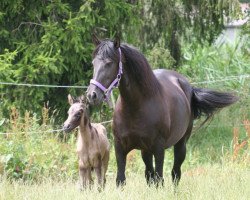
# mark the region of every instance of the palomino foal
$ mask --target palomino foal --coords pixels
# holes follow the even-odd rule
[[[85,102],[83,96],[79,98],[75,99],[70,95],[68,95],[68,101],[71,106],[68,112],[68,119],[64,122],[63,129],[65,132],[69,132],[75,128],[79,126],[77,141],[77,151],[79,159],[79,168],[80,182],[81,188],[85,188],[88,184],[90,186],[93,182],[91,175],[92,168],[96,173],[99,185],[103,188],[106,181],[105,176],[107,170],[109,158],[109,150],[110,148],[106,130],[104,126],[100,124],[90,123],[88,107],[87,107]]]

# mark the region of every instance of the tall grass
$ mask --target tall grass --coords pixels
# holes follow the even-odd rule
[[[213,45],[211,46],[191,45],[185,45],[183,49],[184,63],[180,68],[180,72],[188,76],[191,82],[216,81],[231,78],[229,77],[250,74],[250,59],[249,52],[244,52],[240,49],[244,48],[237,43],[234,45],[230,45],[224,44],[220,46]],[[240,95],[249,95],[249,78],[239,77],[237,78],[239,79],[227,80],[221,82],[209,83],[210,84],[204,83],[199,86],[207,87],[220,88],[227,89],[234,90],[232,89],[240,90]]]
[[[53,128],[50,124],[43,123],[39,125],[36,118],[27,115],[25,119],[19,119],[18,111],[14,110],[12,114],[12,117],[8,133],[4,135],[0,135],[0,174],[4,174],[9,178],[28,180],[40,180],[48,177],[60,180],[70,178],[74,180],[78,177],[77,160],[75,151],[76,133],[74,132],[68,135],[64,135],[61,133],[57,134],[47,131]],[[187,156],[182,169],[191,169],[205,164],[218,163],[222,164],[233,161],[238,162],[244,167],[249,168],[250,164],[250,158],[249,151],[250,147],[249,140],[249,121],[243,120],[249,112],[238,114],[238,111],[242,104],[236,104],[231,109],[227,109],[216,115],[214,119],[208,124],[194,132],[188,143],[187,150]],[[144,173],[144,166],[139,151],[132,151],[128,156],[127,161],[127,173],[140,173],[142,177]],[[164,169],[169,175],[173,164],[173,154],[172,150],[167,150],[166,153]],[[109,165],[108,174],[114,176],[116,172],[116,162],[113,148],[111,148],[111,157]],[[110,137],[111,144],[113,144],[112,137]],[[111,131],[109,128],[109,136],[111,136]],[[195,128],[199,127],[199,122]],[[43,118],[48,119],[45,115]],[[46,109],[44,112],[47,113]]]
[[[41,199],[46,200],[55,200],[60,199],[64,200],[91,199],[106,199],[110,200],[125,199],[131,200],[138,199],[153,199],[157,200],[168,199],[197,200],[204,199],[214,199],[233,200],[237,199],[246,200],[250,197],[250,173],[236,164],[231,164],[222,166],[215,164],[217,165],[207,165],[190,170],[184,171],[182,179],[178,188],[174,189],[173,185],[169,174],[165,174],[165,186],[160,188],[148,187],[144,178],[141,174],[130,173],[127,179],[127,183],[123,189],[116,188],[115,184],[115,180],[113,176],[108,176],[106,188],[102,192],[98,192],[96,185],[92,190],[88,189],[84,191],[80,192],[77,187],[78,183],[71,179],[60,181],[56,181],[49,178],[37,183],[29,183],[21,181],[15,181],[11,182],[4,178],[0,179],[0,199],[7,200],[27,199],[28,200],[37,200]]]

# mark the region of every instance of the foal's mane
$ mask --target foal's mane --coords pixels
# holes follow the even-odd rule
[[[124,67],[131,78],[137,84],[140,89],[141,93],[145,96],[146,96],[158,93],[160,89],[160,85],[151,68],[147,60],[142,53],[141,53],[135,48],[127,44],[122,43],[120,47],[121,51],[124,56],[123,64],[124,63],[125,63]],[[117,49],[114,46],[114,42],[110,40],[106,39],[105,39],[98,45],[93,54],[93,56],[99,56],[105,59],[105,58],[109,58],[117,62],[119,57]]]

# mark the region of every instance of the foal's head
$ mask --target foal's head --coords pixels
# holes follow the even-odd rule
[[[77,98],[73,98],[69,93],[68,97],[68,101],[71,106],[68,111],[68,117],[66,121],[64,122],[63,129],[65,132],[69,132],[75,128],[80,125],[83,126],[84,126],[88,123],[89,119],[89,110],[87,105],[86,104],[85,97],[83,96]],[[80,123],[83,122],[82,124]]]

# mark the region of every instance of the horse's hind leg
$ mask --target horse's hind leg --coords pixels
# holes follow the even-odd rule
[[[106,174],[108,166],[109,158],[109,151],[107,151],[104,156],[102,164],[102,171],[103,175],[102,173],[103,181],[103,188],[105,186],[106,182]]]
[[[174,163],[172,171],[172,180],[175,185],[178,185],[179,182],[181,177],[181,166],[185,159],[186,155],[186,143],[189,138],[190,135],[192,130],[192,125],[190,125],[190,126],[186,132],[186,133],[183,138],[174,145]]]
[[[102,166],[102,162],[100,154],[99,156],[96,157],[98,158],[96,158],[94,166],[95,166],[94,169],[95,172],[97,177],[98,184],[100,188],[103,186],[103,179]]]
[[[153,154],[149,152],[142,150],[141,153],[141,155],[145,165],[145,175],[148,186],[149,185],[154,181],[154,175],[153,160]]]

